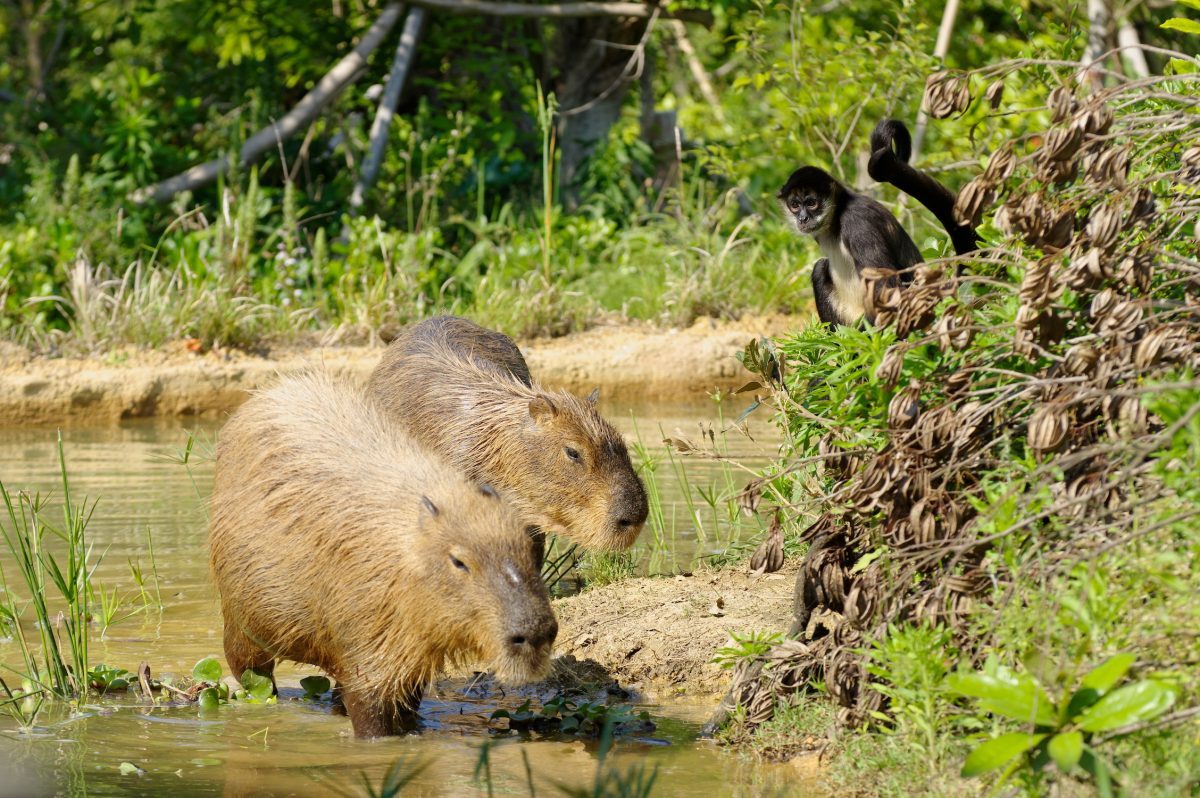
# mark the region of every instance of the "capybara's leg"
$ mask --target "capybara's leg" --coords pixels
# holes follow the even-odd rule
[[[234,623],[226,621],[224,628],[224,645],[225,657],[233,676],[239,680],[246,670],[252,670],[271,679],[274,690],[274,675],[275,657],[253,641]]]
[[[377,697],[356,689],[342,687],[342,698],[356,737],[367,738],[397,735],[416,730],[419,726],[419,717],[417,711],[420,699],[420,690],[406,700],[394,701],[382,701]]]
[[[343,694],[343,689],[340,683],[335,682],[331,692],[331,714],[344,716],[347,714]]]

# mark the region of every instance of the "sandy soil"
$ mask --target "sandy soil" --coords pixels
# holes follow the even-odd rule
[[[106,423],[136,417],[210,415],[228,412],[244,401],[247,391],[274,380],[275,376],[322,364],[334,373],[362,381],[376,364],[382,349],[368,346],[282,349],[259,355],[238,351],[191,352],[183,342],[158,350],[120,350],[92,358],[39,358],[18,347],[0,342],[0,424]],[[702,319],[686,329],[662,329],[638,325],[604,326],[561,338],[524,341],[520,343],[535,377],[546,386],[585,393],[599,386],[607,398],[668,400],[700,396],[718,389],[733,389],[750,378],[734,356],[754,337],[779,334],[797,328],[801,322],[794,317],[770,316],[731,322]]]
[[[722,570],[698,571],[689,576],[630,579],[554,602],[560,626],[556,655],[570,655],[581,661],[592,660],[604,668],[622,686],[661,700],[685,695],[689,698],[721,695],[728,687],[730,672],[711,662],[716,651],[729,643],[731,631],[743,633],[755,630],[770,632],[785,630],[791,618],[793,586],[799,559],[789,561],[778,574],[752,575],[746,565]]]

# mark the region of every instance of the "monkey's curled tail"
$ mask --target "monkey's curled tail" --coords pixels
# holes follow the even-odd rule
[[[889,183],[918,200],[935,215],[948,233],[957,254],[964,255],[978,249],[979,238],[974,228],[968,224],[957,224],[954,214],[956,195],[934,178],[908,164],[912,148],[911,136],[903,122],[895,119],[884,119],[879,122],[870,136],[871,154],[867,171],[875,181]]]

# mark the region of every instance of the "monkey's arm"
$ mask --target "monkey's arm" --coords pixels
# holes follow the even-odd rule
[[[813,293],[819,319],[832,327],[838,324],[849,324],[853,321],[839,318],[833,301],[833,296],[835,289],[830,274],[830,265],[827,258],[822,258],[813,265],[812,276]]]

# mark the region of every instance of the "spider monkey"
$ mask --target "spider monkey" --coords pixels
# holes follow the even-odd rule
[[[879,282],[876,287],[907,285],[911,280],[911,268],[923,260],[918,247],[892,214],[878,200],[853,192],[818,167],[806,166],[795,171],[777,195],[798,232],[814,236],[824,256],[813,266],[812,281],[819,319],[830,325],[850,325],[865,315],[865,285],[861,275],[863,269],[872,267],[896,271],[891,278]],[[867,171],[874,180],[890,183],[924,204],[938,219],[949,234],[957,255],[963,255],[978,248],[978,236],[972,226],[959,224],[954,219],[955,194],[938,181],[910,165],[911,137],[907,128],[900,120],[882,119],[870,136],[871,155]]]

